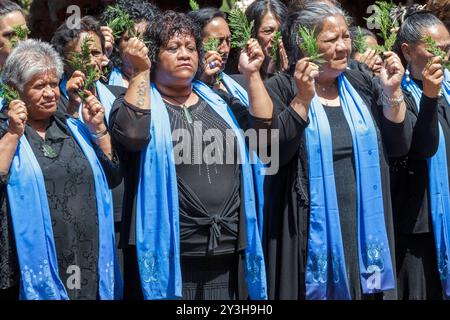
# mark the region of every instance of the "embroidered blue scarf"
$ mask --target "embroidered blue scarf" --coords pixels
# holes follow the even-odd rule
[[[107,125],[109,125],[109,117],[112,106],[116,98],[111,92],[104,84],[99,81],[96,81],[95,84],[98,98],[102,105],[105,109],[105,117]],[[60,90],[63,95],[68,99],[69,99],[66,88],[67,81],[68,81],[64,74],[60,82]],[[80,104],[78,113],[80,121],[84,122],[82,115],[82,104]]]
[[[438,263],[438,269],[442,286],[446,295],[450,297],[450,272],[449,268],[450,250],[450,244],[449,240],[450,234],[450,197],[448,175],[448,167],[446,149],[446,143],[442,128],[439,122],[439,142],[438,149],[435,155],[427,159],[429,180],[430,205]],[[412,94],[416,103],[418,110],[420,107],[420,103],[422,95],[422,91],[414,81],[405,77],[403,80],[402,85],[406,90]],[[448,89],[443,85],[444,92]],[[447,101],[450,106],[450,100]]]
[[[124,82],[122,77],[122,73],[120,69],[116,67],[114,67],[111,72],[108,83],[110,85],[125,87]]]
[[[251,150],[251,157],[256,160],[255,163],[252,167],[254,169],[254,173],[253,177],[256,179],[254,183],[256,187],[258,206],[258,225],[260,233],[260,237],[262,238],[263,228],[263,219],[264,197],[264,192],[263,188],[265,175],[264,174],[264,165],[259,159],[256,150]],[[225,86],[230,94],[234,97],[240,100],[245,106],[249,107],[250,103],[246,90],[233,79],[225,73],[222,73],[222,81]]]
[[[327,117],[319,98],[315,96],[310,106],[309,115],[310,123],[306,130],[307,149],[309,168],[310,198],[310,219],[307,262],[306,269],[306,299],[336,299],[340,300],[351,299],[347,276],[334,173],[332,136]],[[338,79],[339,93],[344,114],[352,134],[356,176],[358,227],[358,250],[361,286],[364,294],[370,294],[395,288],[395,283],[385,221],[382,190],[379,152],[377,132],[370,113],[360,96],[345,77],[341,75]]]
[[[11,165],[11,175],[7,188],[21,275],[21,287],[20,298],[27,300],[68,300],[68,295],[66,289],[59,276],[56,250],[53,235],[51,218],[48,203],[43,174],[35,156],[24,134],[20,140],[17,150]],[[112,198],[104,172],[92,146],[88,129],[79,121],[72,119],[68,119],[67,124],[90,164],[93,171],[94,176],[99,226],[99,255],[98,259],[99,293],[100,299],[105,300],[120,299],[122,292],[122,283],[115,248]]]
[[[182,297],[182,284],[180,263],[179,230],[179,215],[178,192],[171,129],[168,113],[157,88],[152,83],[151,96],[152,115],[150,127],[152,138],[146,150],[142,152],[141,157],[140,176],[138,184],[136,219],[136,243],[141,282],[145,299],[174,299]],[[245,214],[247,243],[245,260],[246,278],[250,299],[267,299],[265,268],[261,242],[257,224],[255,190],[252,170],[243,137],[238,131],[237,121],[224,101],[207,86],[200,82],[194,82],[194,89],[228,124],[237,133],[238,143],[241,159],[242,181],[244,197],[243,202]]]

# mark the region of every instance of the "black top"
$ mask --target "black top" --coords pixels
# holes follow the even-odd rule
[[[446,141],[450,141],[450,118],[449,107],[444,97],[438,98],[432,98],[422,95],[419,109],[415,101],[411,96],[412,103],[408,104],[409,109],[417,116],[417,121],[415,125],[411,149],[407,156],[402,157],[398,157],[391,159],[392,195],[396,232],[404,235],[424,233],[432,232],[432,225],[430,208],[429,203],[429,184],[427,158],[433,156],[437,150],[439,142],[439,130],[438,123],[441,125],[444,135]],[[450,159],[450,143],[446,143],[446,147],[447,159]],[[414,80],[422,90],[422,82],[418,80]]]
[[[194,122],[202,121],[201,133],[214,128],[223,135],[220,142],[224,147],[222,151],[218,148],[218,162],[214,159],[215,164],[198,163],[194,147],[188,154],[180,153],[179,142],[180,136],[174,142],[174,154],[180,161],[176,161],[176,168],[178,183],[180,206],[180,228],[181,254],[186,255],[197,255],[214,254],[234,252],[245,247],[245,228],[241,225],[244,221],[242,207],[240,203],[241,196],[240,179],[240,167],[236,165],[236,160],[227,165],[224,158],[229,151],[234,159],[237,155],[236,143],[230,150],[230,141],[224,139],[228,125],[205,101],[201,100],[196,104],[188,108]],[[125,190],[124,211],[120,246],[135,245],[135,220],[137,181],[139,175],[140,151],[146,147],[151,138],[150,130],[151,110],[141,110],[130,104],[121,97],[115,102],[110,119],[113,137],[122,147],[121,156],[125,167],[130,169],[125,172]],[[264,120],[254,118],[250,115],[246,106],[223,91],[218,92],[229,106],[234,114],[241,128],[245,130],[251,127],[268,127]],[[188,123],[182,109],[166,103],[172,131],[185,128],[195,140],[194,125]],[[181,161],[183,156],[187,159],[192,159],[192,164]],[[203,143],[203,147],[213,145],[210,143]],[[196,142],[191,141],[191,146]]]
[[[57,255],[59,275],[67,290],[70,299],[97,299],[98,287],[98,222],[94,179],[92,170],[88,161],[66,124],[66,116],[58,112],[50,118],[44,141],[31,126],[27,125],[24,133],[35,155],[44,177],[46,190],[52,222],[52,227]],[[13,237],[10,216],[9,202],[6,192],[9,174],[3,175],[0,183],[2,208],[1,215],[2,226],[8,226],[9,230],[2,229],[2,234],[9,234],[8,239],[3,237],[0,249],[12,247]],[[111,187],[117,186],[121,181],[121,174],[117,157],[113,161],[109,160],[97,146],[93,143],[94,148],[105,172]],[[74,272],[71,266],[76,266],[80,268],[80,288],[68,288],[67,281]],[[17,268],[16,261],[7,261],[1,265],[7,268],[0,270],[0,279],[7,279],[12,268],[12,263]],[[6,116],[3,112],[0,117],[0,136],[4,135],[7,130]],[[51,148],[55,154],[51,155],[42,148],[44,144]],[[1,252],[0,256],[4,259],[12,256],[6,252]],[[20,270],[16,269],[13,273],[16,279]]]
[[[353,299],[361,299],[358,252],[358,243],[353,239],[357,239],[357,207],[356,186],[355,167],[353,153],[353,144],[351,132],[341,106],[335,107],[330,107],[324,106],[325,113],[326,112],[332,135],[333,149],[333,166],[336,186],[340,186],[336,189],[338,203],[340,224],[345,256],[347,277],[351,294]]]
[[[274,299],[305,299],[305,275],[309,221],[309,192],[308,167],[305,138],[305,129],[308,123],[299,124],[298,131],[280,128],[280,155],[282,167],[277,175],[272,177],[266,177],[266,193],[271,197],[266,197],[264,229],[265,251],[268,278],[269,298]],[[388,155],[399,156],[407,154],[410,146],[413,126],[415,118],[411,113],[407,112],[404,122],[398,124],[390,122],[382,113],[383,106],[382,91],[381,85],[362,72],[346,69],[345,75],[367,105],[374,121],[378,136],[384,211],[392,261],[395,275],[395,262],[393,258],[395,254],[391,199],[389,184],[389,169],[387,161]],[[279,119],[281,115],[294,112],[290,105],[297,92],[294,77],[288,74],[281,74],[268,80],[266,86],[274,103],[275,112]],[[349,224],[355,226],[352,217],[356,217],[356,212],[348,213],[347,220]],[[384,296],[390,298],[396,298],[396,293],[394,289]],[[347,187],[337,181],[337,190]],[[355,230],[342,231],[351,235],[355,236]],[[347,207],[356,209],[356,205],[352,204]],[[350,175],[344,179],[355,179]],[[357,266],[355,265],[349,268],[356,270]],[[354,243],[358,240],[354,238],[350,241]],[[356,292],[351,293],[358,299]],[[343,201],[338,194],[339,201]],[[335,145],[334,152],[338,151]]]

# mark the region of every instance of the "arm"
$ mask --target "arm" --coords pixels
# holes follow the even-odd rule
[[[9,106],[8,116],[9,124],[8,129],[4,136],[0,140],[0,174],[7,175],[9,172],[12,160],[14,156],[20,139],[24,132],[27,119],[27,110],[25,105],[23,101],[17,100],[13,100]]]

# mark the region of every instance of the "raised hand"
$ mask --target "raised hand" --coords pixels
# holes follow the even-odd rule
[[[113,30],[110,28],[106,26],[102,26],[101,25],[100,30],[103,35],[105,39],[105,53],[108,58],[111,54],[113,50],[114,42]]]
[[[71,77],[67,82],[66,86],[66,90],[69,97],[69,102],[74,104],[78,106],[82,101],[82,99],[79,94],[80,90],[83,90],[84,85],[85,77],[84,73],[78,70],[77,70],[75,71],[74,71]]]
[[[124,57],[133,67],[134,73],[138,73],[152,69],[151,68],[151,62],[148,56],[148,49],[143,41],[139,40],[140,39],[134,37],[129,40],[126,47],[124,51]]]
[[[389,51],[384,53],[385,60],[383,69],[381,69],[379,78],[380,78],[383,85],[384,93],[389,97],[393,96],[395,93],[399,93],[401,89],[400,88],[403,77],[405,70],[398,55],[391,51]]]
[[[261,47],[256,39],[250,39],[247,43],[246,47],[242,50],[240,55],[238,68],[240,73],[247,77],[252,74],[259,71],[264,61],[265,57],[263,51]]]
[[[106,130],[105,117],[105,109],[96,97],[88,90],[83,90],[86,97],[85,101],[83,105],[82,112],[83,119],[85,123],[88,127],[91,133],[98,134]]]
[[[9,105],[9,110],[7,114],[8,116],[9,124],[8,131],[12,134],[14,134],[20,137],[23,135],[28,115],[26,106],[24,102],[20,100],[13,100]]]
[[[444,74],[442,66],[440,57],[434,57],[429,61],[422,72],[423,80],[423,94],[430,98],[434,98],[438,97],[439,93],[440,93],[442,84],[444,80]]]
[[[294,74],[295,81],[297,88],[298,93],[297,96],[300,97],[303,102],[309,104],[312,99],[316,94],[315,87],[315,79],[319,74],[319,66],[311,62],[309,57],[307,57],[302,59],[297,62]]]

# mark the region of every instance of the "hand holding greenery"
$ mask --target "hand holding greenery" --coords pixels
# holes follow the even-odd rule
[[[375,12],[374,17],[365,20],[370,20],[376,24],[380,30],[379,36],[381,36],[384,41],[384,45],[379,45],[376,49],[382,52],[391,51],[396,40],[397,36],[396,30],[397,30],[399,26],[397,20],[393,18],[391,14],[396,7],[394,3],[390,0],[390,2],[384,1],[376,1],[374,6]]]
[[[423,37],[423,41],[426,45],[426,50],[431,53],[436,57],[440,57],[441,59],[441,63],[444,69],[446,69],[450,70],[450,62],[447,58],[447,54],[445,51],[438,47],[437,43],[431,36],[427,35]]]
[[[315,31],[303,26],[299,27],[298,35],[300,39],[301,37],[301,42],[300,47],[304,52],[311,60],[314,64],[320,65],[326,62],[325,60],[321,58],[322,54],[319,54],[319,50],[317,40],[315,36]]]
[[[91,90],[95,82],[100,76],[99,72],[91,62],[90,51],[90,47],[94,40],[88,36],[82,40],[80,47],[82,52],[72,52],[71,57],[67,62],[73,69],[81,71],[85,75],[84,88],[87,90]],[[85,96],[81,89],[78,93],[84,102]]]
[[[105,10],[103,14],[106,18],[106,23],[108,27],[112,29],[114,38],[116,39],[121,37],[123,34],[128,33],[129,37],[136,37],[141,40],[143,40],[142,35],[137,33],[135,29],[135,23],[128,13],[123,10],[118,4],[113,6],[108,6],[106,10]]]
[[[203,48],[205,52],[212,51],[218,51],[219,49],[220,44],[220,40],[216,38],[209,38],[208,41],[203,44]],[[216,74],[215,85],[219,84],[222,79],[222,74],[220,73]]]
[[[14,100],[20,100],[20,96],[18,92],[14,89],[12,88],[8,85],[4,83],[0,83],[0,94],[3,100],[3,103],[7,106]]]

